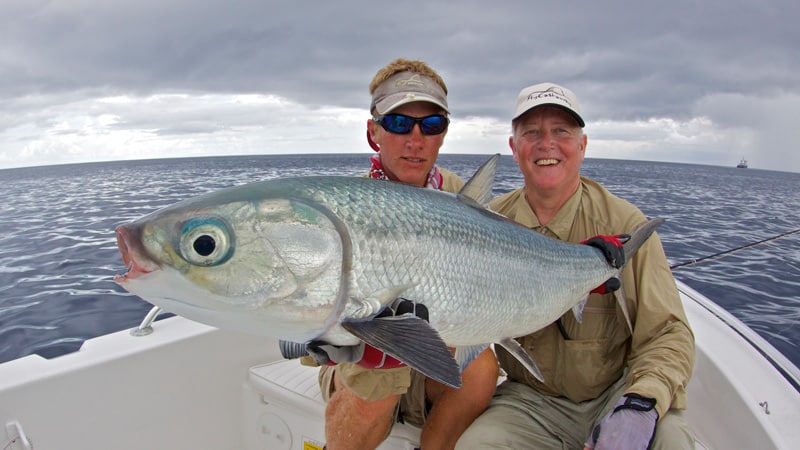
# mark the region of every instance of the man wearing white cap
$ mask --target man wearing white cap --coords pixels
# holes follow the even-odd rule
[[[322,345],[309,351],[322,366],[319,382],[326,402],[326,449],[374,449],[388,436],[395,419],[422,427],[420,446],[425,449],[452,449],[459,436],[484,409],[494,392],[499,370],[494,354],[488,349],[479,355],[462,373],[462,389],[453,389],[426,377],[389,356],[369,346],[335,348],[328,345]],[[440,76],[425,63],[400,58],[392,62],[377,72],[370,85],[372,118],[367,120],[367,140],[376,153],[371,158],[370,177],[457,193],[465,183],[456,175],[435,165],[449,123],[446,86]],[[404,299],[399,299],[383,312],[399,315],[409,311],[427,320],[427,309]]]
[[[686,406],[686,390],[694,362],[694,339],[658,236],[653,234],[628,263],[621,274],[623,300],[618,302],[613,293],[595,293],[589,296],[580,324],[570,311],[545,329],[517,339],[539,366],[544,382],[537,380],[509,354],[498,347],[497,358],[509,377],[499,387],[488,408],[459,439],[456,449],[521,448],[608,449],[694,449],[694,440],[681,413]],[[582,242],[591,236],[629,233],[647,218],[634,205],[616,197],[597,182],[579,175],[588,142],[583,130],[585,124],[576,95],[570,90],[549,82],[524,88],[518,96],[509,144],[524,179],[524,186],[492,201],[492,209],[540,233],[565,241]]]

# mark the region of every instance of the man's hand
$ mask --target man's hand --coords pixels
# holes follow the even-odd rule
[[[609,265],[618,269],[622,267],[625,263],[625,259],[624,250],[622,246],[630,237],[630,236],[626,234],[620,235],[598,235],[580,242],[582,244],[592,246],[601,250]]]
[[[307,347],[308,354],[313,357],[318,364],[334,365],[338,363],[347,362],[354,363],[367,368],[394,368],[406,366],[402,362],[370,345],[362,342],[353,346],[335,346],[322,341],[311,341]],[[429,320],[428,311],[424,305],[415,303],[400,297],[387,307],[374,318],[377,318],[413,314],[427,321]]]
[[[613,409],[594,429],[585,444],[584,450],[646,450],[652,442],[658,415],[655,409],[656,400],[640,396],[636,394],[628,394],[620,398]]]

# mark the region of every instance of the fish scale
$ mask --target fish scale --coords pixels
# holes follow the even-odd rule
[[[595,248],[561,242],[536,233],[457,200],[450,194],[365,179],[334,177],[294,179],[303,196],[326,207],[346,225],[354,245],[354,268],[351,298],[363,299],[390,287],[411,286],[400,295],[428,306],[431,324],[449,345],[458,346],[492,342],[504,333],[519,336],[550,323],[585,297],[586,293],[616,273]],[[364,204],[373,205],[376,212],[369,221],[364,214]],[[487,327],[481,317],[492,317],[494,326]],[[347,189],[331,188],[338,184],[347,184]],[[384,305],[394,298],[380,299]]]

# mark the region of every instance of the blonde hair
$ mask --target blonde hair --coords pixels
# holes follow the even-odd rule
[[[406,71],[412,72],[427,76],[433,79],[443,90],[447,95],[447,88],[443,79],[439,76],[437,72],[424,62],[420,60],[411,60],[403,58],[398,58],[377,71],[369,86],[369,91],[372,96],[379,85],[395,74]]]

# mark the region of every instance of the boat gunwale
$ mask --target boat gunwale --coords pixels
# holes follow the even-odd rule
[[[759,353],[777,370],[796,391],[800,394],[800,369],[782,353],[750,327],[734,316],[715,302],[684,283],[676,279],[676,283],[680,292],[715,316],[722,322],[734,331]]]

